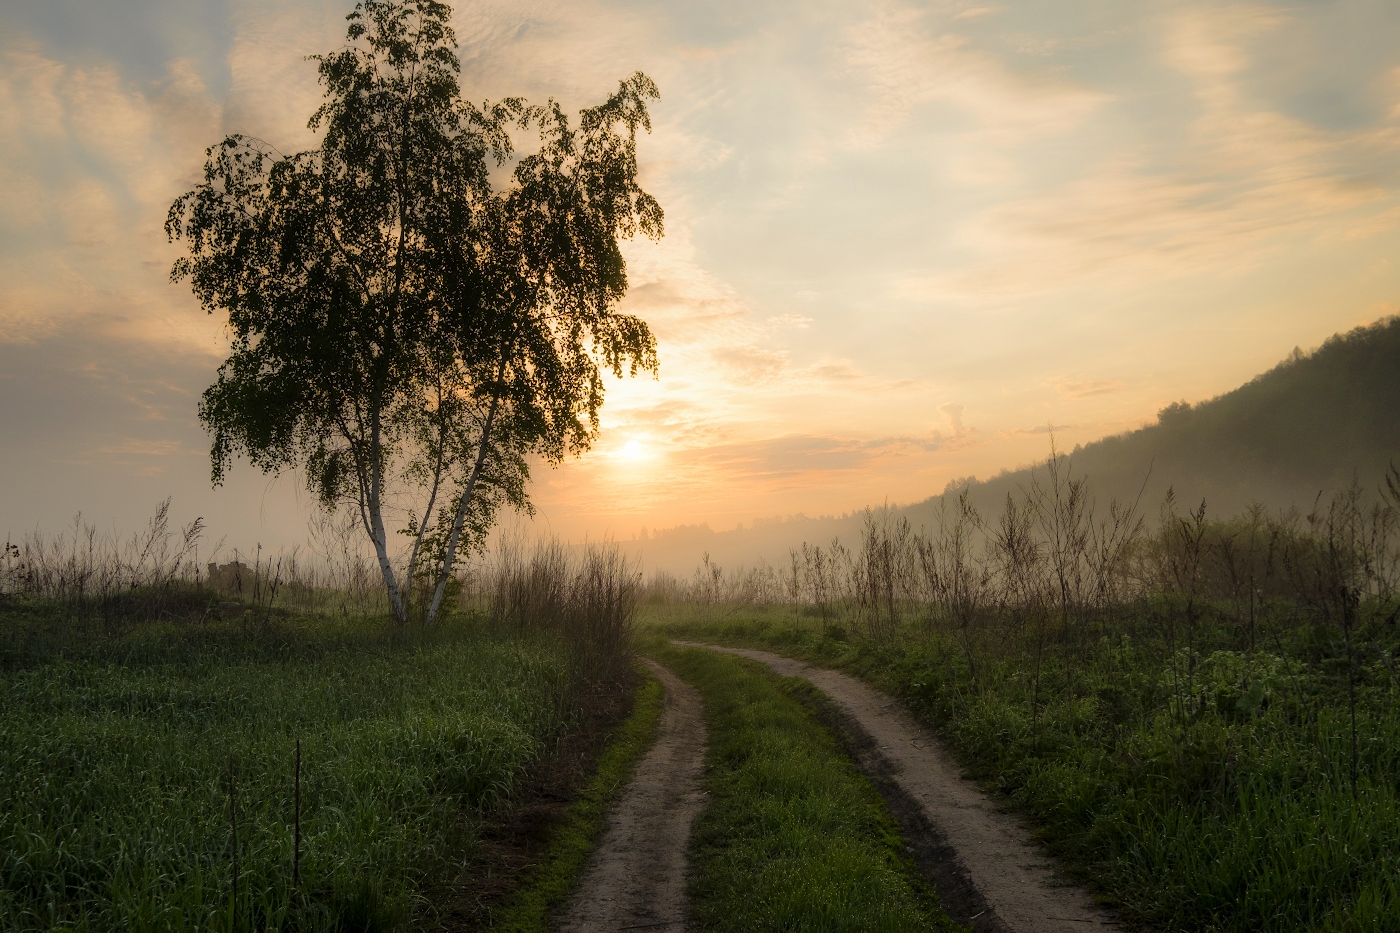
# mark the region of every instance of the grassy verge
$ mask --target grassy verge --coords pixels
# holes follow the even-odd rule
[[[813,688],[801,681],[776,677],[760,665],[708,651],[657,646],[655,656],[703,692],[709,731],[708,772],[709,806],[698,819],[692,837],[692,904],[697,928],[708,931],[896,931],[954,929],[907,858],[896,827],[882,800],[798,699]]]
[[[550,835],[548,847],[539,867],[511,898],[511,903],[490,929],[495,933],[543,933],[547,928],[551,912],[574,888],[577,878],[602,829],[608,808],[626,786],[636,764],[652,743],[660,716],[664,694],[661,682],[639,668],[643,679],[631,713],[607,743],[597,762],[597,770],[578,796],[570,805],[563,819]]]
[[[117,637],[75,643],[59,653],[11,652],[0,671],[0,928],[7,930],[107,930],[386,929],[404,924],[431,883],[458,870],[480,816],[511,798],[525,769],[570,729],[576,712],[567,647],[550,638],[505,638],[450,625],[429,636],[406,637],[375,622],[334,623],[282,615],[251,628],[210,619],[197,623],[134,625]],[[299,879],[294,883],[297,741],[301,743]],[[27,624],[22,607],[0,614],[0,625],[17,630]]]
[[[1135,635],[1068,650],[1055,646],[1045,652],[1037,692],[1028,651],[982,656],[974,672],[955,638],[925,635],[878,642],[841,633],[834,639],[789,620],[739,616],[717,623],[675,622],[668,628],[678,636],[762,648],[847,670],[900,697],[954,746],[968,770],[1006,793],[1035,819],[1049,847],[1121,908],[1128,919],[1166,930],[1289,931],[1400,930],[1400,709],[1387,653],[1359,671],[1358,706],[1359,776],[1354,798],[1348,780],[1350,753],[1346,682],[1324,633],[1306,629],[1255,652],[1232,649],[1229,632],[1203,630],[1186,700],[1172,678],[1186,667],[1155,641],[1148,626],[1121,619]]]

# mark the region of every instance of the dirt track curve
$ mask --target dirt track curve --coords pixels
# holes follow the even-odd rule
[[[609,933],[631,929],[675,933],[686,929],[689,917],[686,896],[686,853],[691,824],[705,802],[701,786],[706,740],[702,701],[698,692],[661,666],[646,662],[665,687],[665,698],[655,743],[637,766],[634,777],[608,818],[608,826],[579,881],[579,888],[560,913],[558,927],[561,933]]]
[[[865,749],[882,760],[884,775],[921,811],[935,839],[944,869],[935,871],[935,883],[951,916],[982,931],[1025,933],[1121,929],[1109,912],[1095,904],[1083,889],[1065,882],[1016,818],[999,810],[972,782],[962,778],[960,768],[938,739],[894,700],[850,676],[765,652],[678,641],[676,644],[722,651],[762,662],[782,675],[801,677],[825,693],[866,738]],[[958,917],[951,900],[978,911]]]

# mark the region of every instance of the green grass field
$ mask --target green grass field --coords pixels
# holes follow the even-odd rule
[[[255,629],[224,622],[139,625],[122,635],[34,653],[8,651],[0,678],[0,927],[6,930],[109,930],[388,929],[419,914],[425,889],[448,875],[472,842],[472,819],[509,798],[522,771],[564,733],[572,715],[569,657],[562,646],[546,639],[514,640],[450,626],[429,637],[396,636],[380,622],[330,623],[283,617]],[[294,756],[297,739],[302,746],[300,879],[294,887]],[[13,609],[1,620],[13,633],[32,621]]]
[[[1238,631],[1203,627],[1189,693],[1172,681],[1186,676],[1145,624],[1135,636],[1104,639],[1078,650],[1052,645],[1044,658],[1034,717],[1033,658],[1025,641],[979,655],[975,676],[957,637],[914,634],[880,643],[835,629],[836,638],[823,637],[816,622],[779,610],[754,610],[711,621],[674,611],[651,623],[678,636],[763,648],[849,670],[899,697],[950,741],[967,768],[1032,816],[1052,851],[1122,909],[1126,918],[1164,931],[1400,931],[1400,694],[1390,659],[1396,637],[1389,629],[1367,632],[1368,648],[1358,666],[1358,779],[1355,799],[1350,788],[1350,736],[1345,673],[1334,634],[1306,627],[1272,640],[1268,650],[1238,651]]]
[[[703,650],[656,646],[654,656],[702,691],[710,740],[707,785],[711,801],[696,822],[691,841],[693,911],[699,930],[719,932],[900,931],[954,929],[938,906],[936,895],[917,877],[883,801],[798,699],[811,685],[770,675],[761,665]]]

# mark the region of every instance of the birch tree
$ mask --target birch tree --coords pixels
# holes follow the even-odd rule
[[[320,147],[288,156],[258,138],[233,134],[207,150],[203,181],[173,203],[166,234],[187,247],[171,278],[188,282],[208,313],[227,317],[232,349],[198,406],[201,420],[212,435],[212,479],[217,486],[240,455],[267,473],[299,468],[323,507],[351,507],[373,545],[395,619],[436,619],[459,555],[480,542],[503,506],[527,510],[530,460],[552,462],[588,448],[596,436],[606,370],[617,376],[656,371],[655,341],[644,320],[617,310],[628,283],[619,241],[635,235],[662,236],[662,210],[637,182],[636,135],[651,129],[646,104],[658,96],[652,80],[636,72],[602,103],[580,112],[576,125],[553,99],[538,107],[516,97],[477,106],[462,98],[449,7],[434,0],[363,0],[349,16],[348,46],[315,58],[325,96],[308,125],[320,134]],[[403,549],[390,546],[394,530],[408,536]]]

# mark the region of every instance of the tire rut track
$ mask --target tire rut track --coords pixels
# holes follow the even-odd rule
[[[680,933],[689,927],[689,913],[686,895],[688,841],[692,822],[705,803],[701,783],[706,745],[706,731],[700,694],[661,665],[643,660],[666,688],[656,741],[638,764],[632,780],[609,815],[607,828],[581,875],[578,888],[557,917],[560,933],[606,933],[628,930]]]

